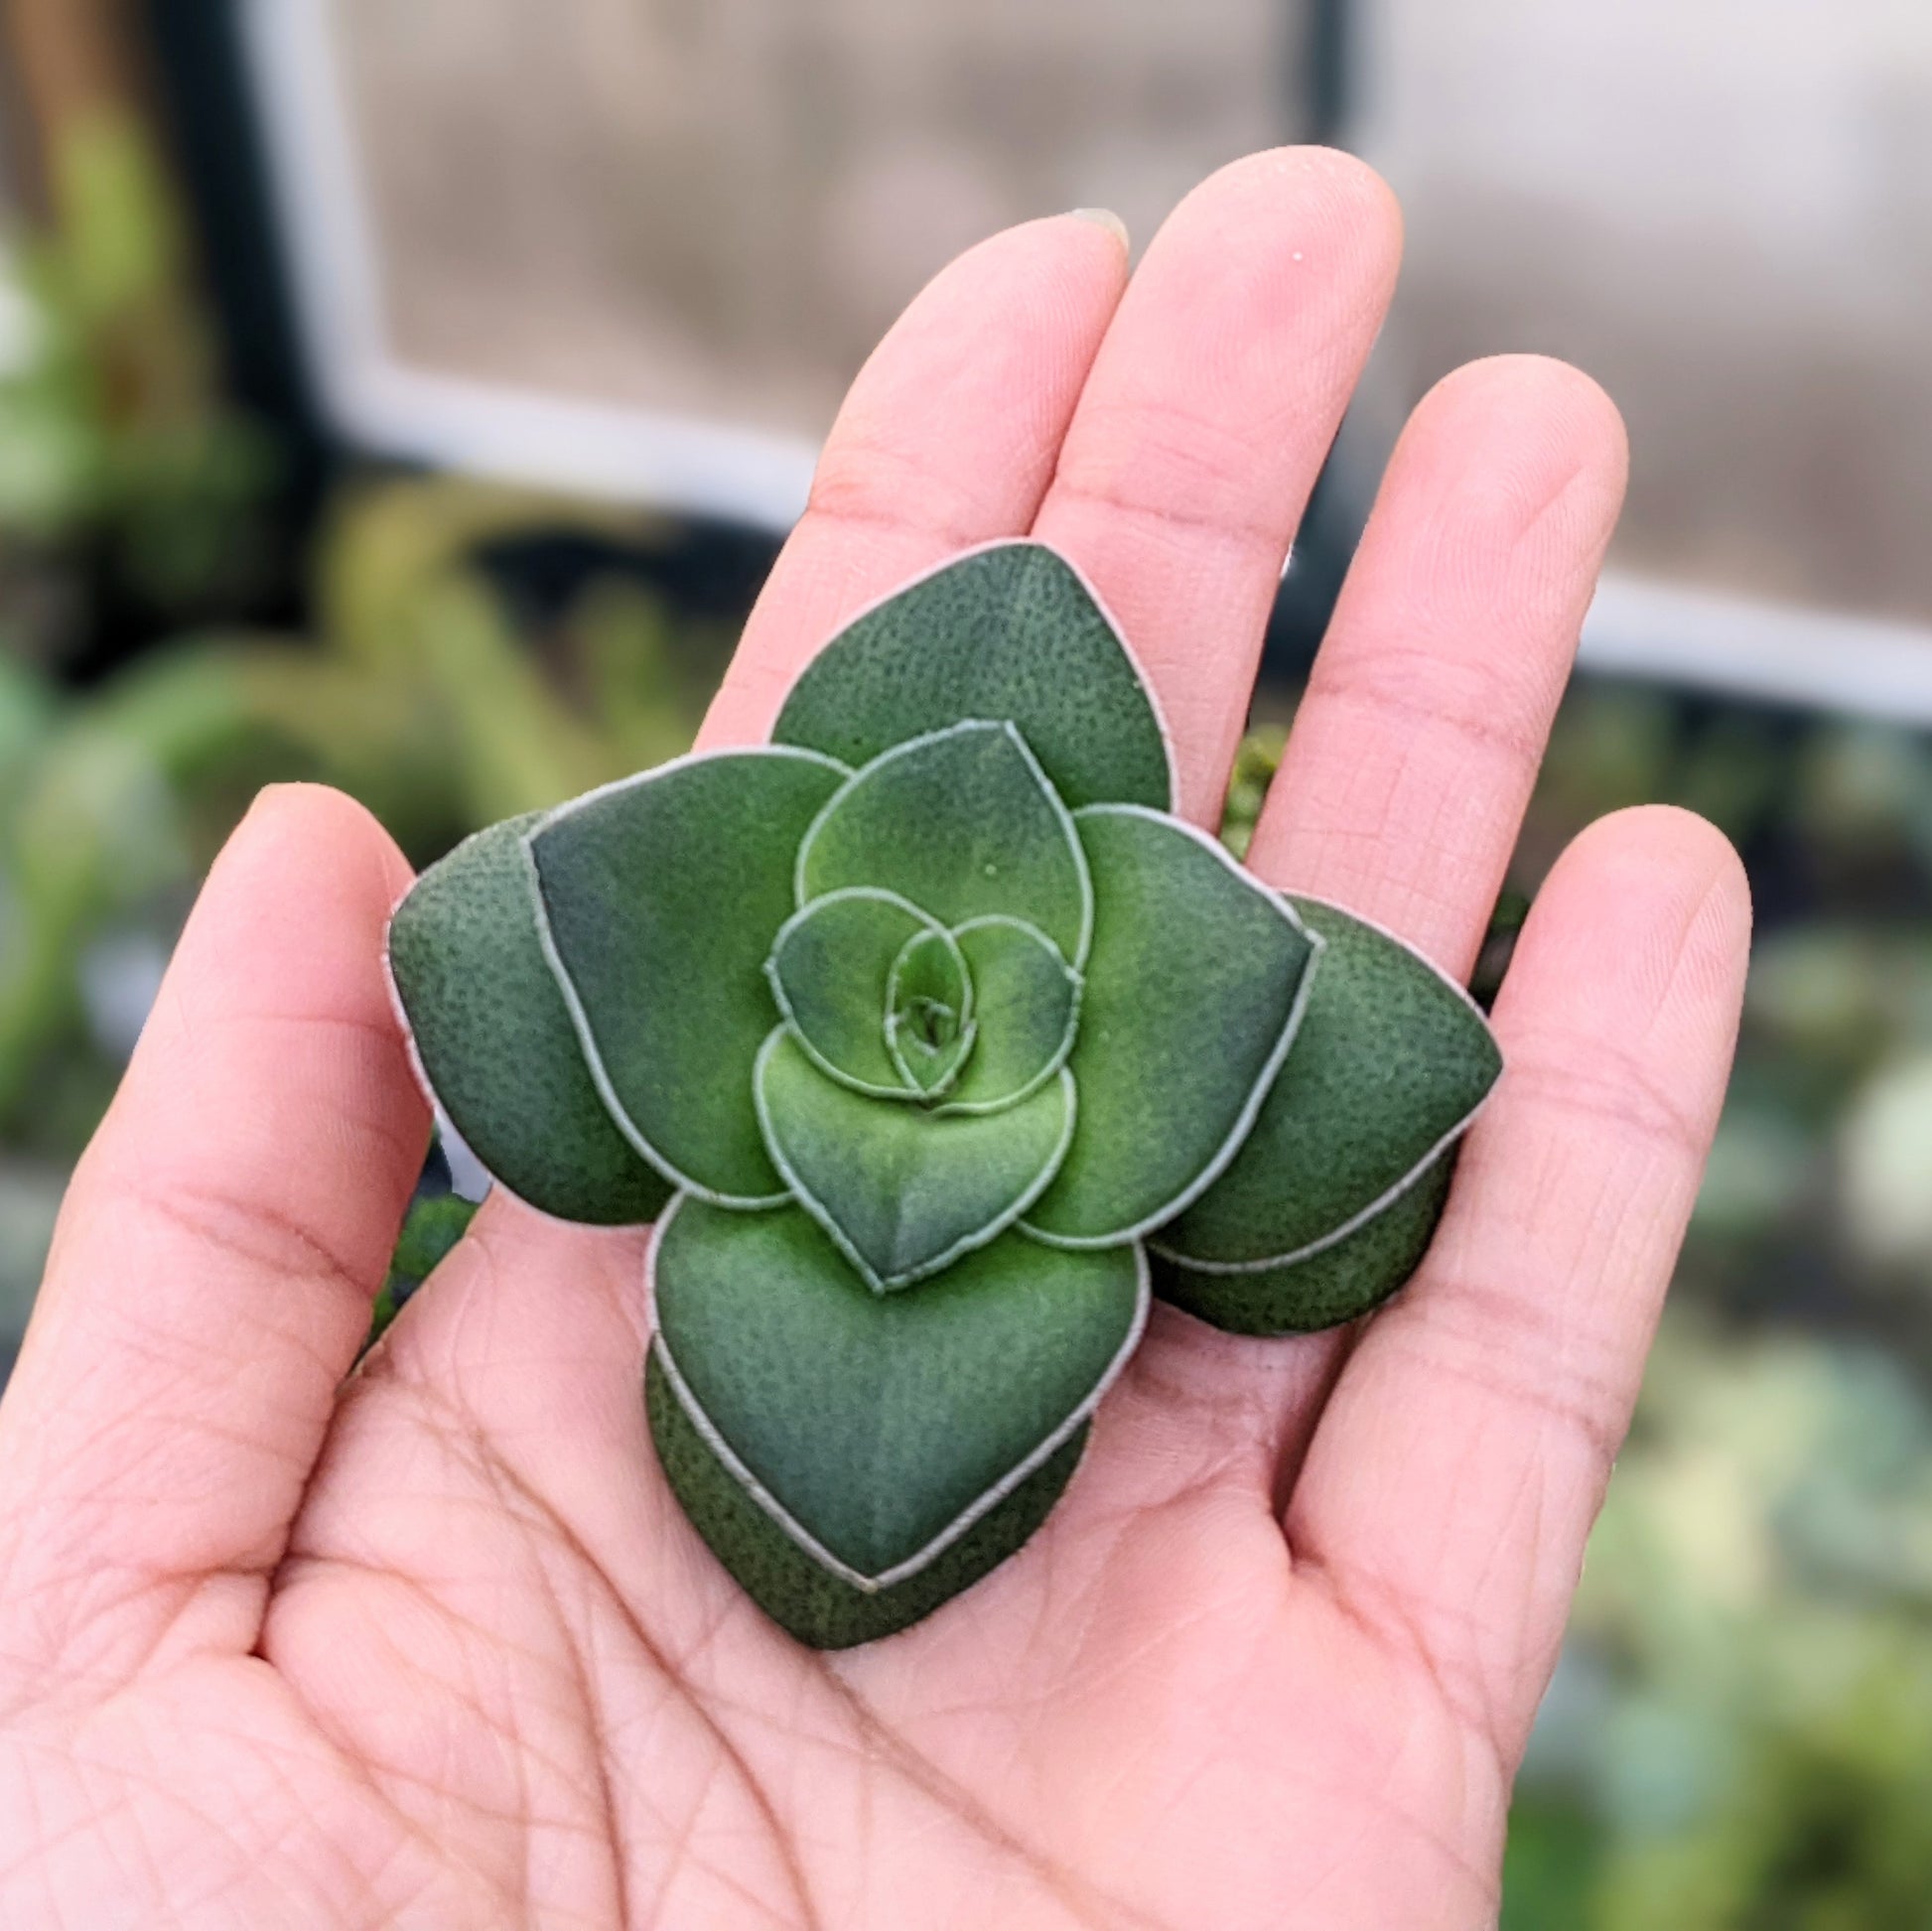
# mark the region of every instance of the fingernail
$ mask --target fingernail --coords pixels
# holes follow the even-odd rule
[[[1106,230],[1115,236],[1123,251],[1131,249],[1131,239],[1126,225],[1119,215],[1110,209],[1099,207],[1083,207],[1070,210],[1072,217],[1089,222]]]

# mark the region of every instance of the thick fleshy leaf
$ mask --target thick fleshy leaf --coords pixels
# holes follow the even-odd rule
[[[551,814],[528,838],[558,975],[605,1102],[635,1144],[669,1174],[701,1193],[744,1201],[778,1197],[784,1186],[765,1156],[752,1095],[752,1068],[777,1011],[763,969],[775,935],[791,911],[793,863],[800,838],[847,773],[816,754],[768,749],[690,758],[591,794]]]
[[[1093,897],[1073,822],[1019,733],[1009,724],[969,722],[893,749],[856,773],[827,805],[798,851],[796,897],[801,906],[824,894],[859,885],[894,891],[948,927],[988,913],[1007,913],[1035,922],[1077,965],[1084,954]]]
[[[1242,1148],[1209,1189],[1157,1238],[1164,1251],[1199,1266],[1269,1264],[1305,1255],[1342,1237],[1384,1209],[1469,1123],[1500,1075],[1501,1057],[1487,1023],[1468,995],[1415,950],[1371,924],[1318,900],[1295,899],[1300,914],[1325,945],[1296,1044]]]
[[[894,970],[909,941],[928,935],[949,946],[953,943],[929,918],[897,895],[863,888],[828,895],[809,903],[779,930],[766,968],[778,1006],[795,1028],[802,1047],[827,1073],[862,1092],[904,1096],[913,1085],[889,1050],[888,1022]]]
[[[1077,1037],[1068,1064],[1079,1090],[1079,1120],[1067,1159],[1026,1223],[1043,1238],[1087,1246],[1133,1237],[1173,1216],[1212,1179],[1240,1145],[1295,1035],[1318,944],[1278,897],[1258,885],[1216,844],[1177,820],[1129,806],[1098,806],[1075,816],[1094,882],[1097,912]]]
[[[1208,1272],[1150,1247],[1155,1289],[1163,1299],[1225,1331],[1266,1337],[1314,1331],[1352,1320],[1374,1310],[1406,1283],[1425,1255],[1447,1198],[1456,1155],[1451,1146],[1383,1210],[1345,1236],[1298,1261],[1237,1271]]]
[[[974,1043],[973,994],[961,949],[948,931],[936,929],[910,937],[890,970],[885,1027],[890,1055],[904,1079],[922,1095],[935,1096],[948,1088]]]
[[[492,1175],[521,1200],[561,1218],[598,1224],[631,1224],[652,1220],[671,1195],[667,1183],[632,1148],[606,1111],[585,1065],[569,1013],[543,953],[522,840],[535,814],[479,832],[423,875],[395,912],[387,941],[391,974],[427,1083],[469,1147]]]
[[[1045,935],[1023,921],[996,916],[968,923],[953,934],[966,960],[973,986],[976,1043],[956,1083],[946,1094],[942,1110],[991,1111],[1020,1099],[1050,1078],[1070,1052],[1077,1025],[1080,981]]]
[[[651,1266],[661,1363],[709,1447],[814,1562],[861,1588],[892,1586],[924,1568],[1069,1441],[1129,1354],[1146,1315],[1145,1264],[1135,1247],[1094,1254],[1054,1252],[1014,1234],[970,1256],[912,1294],[874,1296],[800,1208],[734,1214],[684,1199],[661,1221]]]
[[[768,1616],[798,1641],[822,1650],[840,1649],[883,1638],[919,1621],[1018,1551],[1042,1525],[1076,1468],[1089,1432],[1084,1424],[1032,1474],[915,1574],[884,1588],[864,1589],[821,1566],[756,1501],[710,1447],[678,1397],[653,1347],[646,1368],[646,1409],[652,1437],[665,1476],[684,1513],[730,1574]]]
[[[1036,1198],[1066,1153],[1076,1111],[1071,1081],[1063,1075],[1018,1105],[994,1114],[954,1114],[859,1094],[825,1076],[783,1029],[773,1034],[758,1064],[756,1094],[770,1156],[792,1190],[870,1284],[883,1290],[907,1286],[992,1240]]]
[[[1119,800],[1170,809],[1173,782],[1166,735],[1146,684],[1111,621],[1077,573],[1058,554],[1035,542],[1010,542],[970,553],[917,580],[855,620],[810,663],[795,683],[773,730],[773,742],[813,747],[857,767],[908,739],[969,719],[1010,719],[1018,725],[1068,806]]]

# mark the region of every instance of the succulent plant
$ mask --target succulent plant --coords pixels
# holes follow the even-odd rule
[[[1425,1249],[1447,1189],[1452,1147],[1500,1071],[1492,1035],[1468,996],[1405,944],[1337,907],[1270,891],[1173,810],[1172,754],[1152,696],[1116,627],[1077,573],[1050,549],[1021,541],[969,552],[862,614],[805,668],[764,746],[688,757],[476,836],[422,878],[392,920],[390,969],[428,1087],[488,1171],[528,1205],[575,1222],[656,1224],[648,1257],[654,1332],[645,1380],[650,1430],[669,1484],[699,1533],[766,1613],[807,1643],[843,1647],[914,1622],[1020,1548],[1046,1517],[1077,1463],[1091,1415],[1141,1338],[1153,1293],[1225,1329],[1276,1335],[1350,1320],[1393,1293]]]

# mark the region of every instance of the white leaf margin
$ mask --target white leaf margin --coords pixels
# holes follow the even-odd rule
[[[1463,1138],[1494,1099],[1506,1068],[1490,1018],[1464,986],[1418,947],[1387,926],[1333,900],[1315,895],[1279,893],[1284,899],[1311,904],[1348,919],[1376,933],[1415,960],[1454,994],[1476,1020],[1497,1050],[1498,1071],[1476,1103],[1387,1189],[1325,1234],[1284,1253],[1239,1261],[1212,1261],[1195,1258],[1170,1243],[1150,1237],[1148,1245],[1165,1260],[1199,1276],[1237,1278],[1291,1267],[1315,1258],[1337,1246],[1381,1216],[1424,1180],[1439,1161]]]
[[[876,615],[903,595],[921,587],[957,566],[982,556],[1008,550],[1031,550],[1046,553],[1065,569],[1102,619],[1133,675],[1152,715],[1163,750],[1168,781],[1167,813],[1177,813],[1179,806],[1179,768],[1175,741],[1158,690],[1113,610],[1084,568],[1057,546],[1028,535],[991,538],[950,553],[934,564],[898,582],[861,606],[841,621],[794,672],[767,727],[764,742],[769,743],[793,690],[808,671],[858,623]]]
[[[1283,1030],[1222,1145],[1198,1173],[1173,1200],[1147,1213],[1128,1227],[1100,1234],[1065,1235],[1023,1220],[1021,1231],[1041,1244],[1069,1251],[1095,1250],[1142,1239],[1182,1212],[1220,1176],[1244,1144],[1289,1055],[1305,1017],[1327,941],[1304,923],[1285,895],[1259,882],[1218,840],[1181,818],[1133,803],[1109,803],[1082,807],[1074,819],[1100,815],[1132,816],[1148,820],[1192,839],[1255,895],[1275,908],[1310,947]]]
[[[466,1152],[487,1181],[490,1190],[499,1192],[525,1210],[551,1225],[595,1232],[630,1231],[652,1222],[590,1222],[567,1219],[532,1201],[510,1184],[478,1153],[445,1104],[427,1068],[395,973],[390,950],[390,933],[398,911],[432,867],[425,870],[396,900],[384,922],[380,960],[387,1001],[403,1044],[406,1060],[419,1093],[427,1102],[440,1128],[446,1120],[459,1136]],[[448,863],[508,820],[471,832],[436,863]],[[652,1171],[674,1188],[678,1183],[653,1163]],[[539,818],[546,814],[514,814]]]
[[[1088,1421],[1124,1371],[1144,1337],[1152,1302],[1151,1271],[1145,1250],[1137,1242],[1133,1249],[1136,1269],[1135,1308],[1124,1339],[1088,1394],[1035,1448],[911,1556],[875,1575],[864,1574],[835,1555],[805,1529],[743,1460],[708,1416],[678,1368],[656,1317],[656,1267],[659,1248],[686,1196],[679,1194],[654,1224],[645,1257],[646,1312],[652,1351],[685,1415],[710,1451],[752,1501],[818,1567],[864,1594],[877,1594],[918,1575],[1039,1470]]]
[[[790,1196],[785,1190],[762,1195],[742,1195],[711,1188],[682,1170],[650,1142],[627,1113],[604,1064],[587,1012],[559,952],[551,928],[533,848],[535,840],[553,825],[601,801],[652,783],[689,766],[742,757],[803,759],[851,776],[850,767],[827,755],[805,748],[766,744],[690,753],[593,789],[546,812],[521,840],[541,946],[573,1024],[594,1086],[617,1127],[637,1153],[673,1185],[707,1203],[729,1209],[752,1211],[782,1205]]]
[[[807,887],[806,876],[811,850],[822,831],[855,790],[887,765],[951,738],[992,731],[1003,734],[1017,750],[1066,838],[1079,886],[1080,913],[1073,968],[1082,968],[1091,942],[1095,913],[1095,896],[1090,870],[1074,818],[1018,726],[1010,720],[964,719],[898,743],[856,769],[829,797],[801,836],[794,862],[794,901],[804,911],[817,898],[848,888],[837,888],[815,895]],[[763,749],[782,750],[786,747],[767,746]]]
[[[767,1155],[791,1189],[787,1197],[805,1210],[874,1293],[882,1295],[905,1289],[940,1273],[962,1258],[995,1240],[1020,1220],[1055,1177],[1070,1148],[1078,1117],[1077,1089],[1070,1070],[1058,1068],[1064,1112],[1060,1137],[1039,1172],[1016,1199],[937,1256],[916,1268],[893,1275],[881,1275],[854,1244],[828,1206],[807,1187],[786,1156],[771,1121],[764,1091],[764,1071],[770,1056],[790,1034],[788,1027],[781,1024],[770,1033],[759,1051],[753,1074],[754,1101]],[[932,1119],[946,1118],[942,1109],[933,1109]],[[998,1114],[951,1116],[988,1119]],[[1037,1097],[1043,1084],[1029,1097]]]

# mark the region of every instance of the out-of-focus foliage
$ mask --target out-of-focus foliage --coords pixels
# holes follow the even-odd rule
[[[1511,1834],[1505,1924],[1521,1931],[1921,1931],[1932,1913],[1932,742],[1901,730],[1778,716],[1627,686],[1585,684],[1568,701],[1476,983],[1493,989],[1534,889],[1567,839],[1600,811],[1663,798],[1708,812],[1740,842],[1752,872],[1761,921],[1736,1077],[1642,1409],[1593,1552],[1570,1644],[1526,1769]],[[625,577],[599,578],[555,621],[518,621],[481,558],[529,531],[566,525],[634,541],[634,525],[526,496],[438,481],[374,484],[343,497],[319,542],[314,637],[240,632],[226,615],[259,550],[247,532],[272,460],[215,395],[196,318],[173,292],[177,250],[135,148],[104,128],[65,162],[60,231],[14,262],[31,352],[0,373],[0,1366],[31,1296],[65,1173],[111,1092],[197,880],[260,782],[313,776],[360,795],[423,862],[472,829],[670,756],[685,745],[725,646]],[[176,614],[176,639],[80,689],[60,679],[93,619],[104,577]],[[1229,843],[1242,850],[1281,750],[1279,728],[1245,746],[1230,795]],[[382,1315],[420,1279],[465,1209],[426,1203],[408,1231]]]
[[[325,534],[317,566],[323,634],[315,640],[212,630],[164,646],[79,692],[0,653],[0,1334],[15,1326],[35,1279],[64,1173],[100,1115],[139,1028],[197,881],[260,784],[298,778],[334,783],[366,802],[418,862],[428,862],[470,831],[662,759],[687,747],[724,639],[676,619],[659,598],[627,578],[599,577],[539,635],[516,622],[478,559],[490,545],[529,531],[570,527],[636,540],[637,525],[543,499],[450,481],[374,483],[345,497]]]
[[[486,541],[563,515],[557,504],[452,483],[404,483],[373,488],[345,504],[327,538],[321,564],[326,632],[319,641],[211,633],[155,652],[76,696],[13,663],[0,687],[0,1136],[54,1154],[70,1152],[89,1128],[139,1024],[174,928],[212,851],[262,782],[305,777],[337,784],[367,803],[416,858],[430,858],[476,827],[553,801],[675,753],[688,743],[699,695],[662,607],[635,586],[597,585],[548,638],[525,639],[472,559]]]
[[[632,515],[451,480],[372,481],[342,489],[307,558],[313,635],[273,633],[238,623],[267,551],[262,516],[277,465],[266,437],[225,403],[163,173],[139,125],[103,116],[75,123],[51,157],[49,221],[0,254],[0,1368],[33,1294],[67,1171],[100,1115],[139,1031],[195,886],[257,788],[270,781],[314,778],[362,799],[421,863],[475,829],[660,760],[686,748],[728,639],[674,612],[630,571],[589,571],[574,599],[546,598],[538,620],[504,594],[501,553],[519,542],[563,539],[610,559],[649,552],[659,533]]]
[[[1594,1926],[1599,1931],[1905,1931],[1932,1921],[1932,1410],[1912,1373],[1875,1344],[1725,1329],[1691,1309],[1668,1319],[1649,1376],[1639,1428],[1621,1462],[1593,1546],[1568,1647],[1532,1750],[1513,1822],[1507,1926]]]
[[[45,229],[0,259],[5,269],[8,350],[0,377],[0,586],[16,651],[28,640],[63,657],[81,645],[101,597],[132,601],[166,617],[244,606],[269,558],[260,512],[276,472],[275,447],[262,431],[221,400],[208,333],[192,298],[172,200],[143,129],[132,120],[103,112],[74,122],[49,155],[50,219]]]
[[[374,1302],[367,1345],[372,1346],[415,1292],[462,1238],[477,1210],[476,1203],[448,1191],[420,1194],[411,1204],[404,1221],[385,1281]]]

